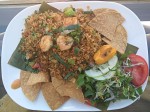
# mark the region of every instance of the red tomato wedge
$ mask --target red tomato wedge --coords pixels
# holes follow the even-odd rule
[[[130,59],[131,63],[131,65],[136,65],[134,66],[133,66],[126,68],[125,69],[126,72],[131,72],[131,76],[133,77],[132,82],[134,86],[139,87],[144,83],[148,76],[148,65],[144,58],[143,58],[140,56],[135,54],[131,54],[127,57]]]
[[[96,106],[96,102],[95,104],[91,104],[93,103],[90,101],[91,100],[86,98],[85,100],[85,104],[92,106]]]

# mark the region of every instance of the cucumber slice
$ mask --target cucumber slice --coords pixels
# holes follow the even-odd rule
[[[118,61],[118,57],[116,55],[108,61],[109,67],[111,69],[115,67]]]
[[[90,77],[94,77],[101,76],[103,74],[100,70],[96,70],[90,69],[91,70],[87,70],[86,69],[85,74]]]
[[[111,71],[109,71],[109,72],[103,75],[96,77],[92,77],[96,80],[104,80],[109,79],[113,77],[115,75],[116,71]],[[117,68],[115,67],[114,67],[114,70]]]
[[[110,71],[110,69],[113,69],[117,63],[118,59],[118,58],[116,55],[110,59],[107,63],[100,65],[99,65],[96,67],[100,70],[97,70],[93,69],[87,70],[85,72],[86,75],[95,79],[98,79],[103,80],[107,79],[113,75],[111,74],[115,74],[112,72],[109,76],[108,74]]]
[[[110,59],[107,63],[100,65],[98,67],[101,71],[103,74],[104,74],[110,71],[110,69],[111,69],[116,65],[118,61],[118,57],[116,55]]]

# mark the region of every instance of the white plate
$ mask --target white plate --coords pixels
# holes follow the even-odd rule
[[[51,110],[44,99],[41,93],[39,95],[36,101],[32,102],[27,99],[24,95],[20,89],[15,90],[11,89],[11,84],[15,79],[19,78],[19,76],[20,70],[7,64],[12,54],[19,42],[20,41],[22,29],[24,28],[25,18],[30,15],[36,10],[38,10],[40,5],[36,5],[27,8],[23,10],[15,16],[9,24],[6,30],[3,41],[2,52],[2,58],[1,62],[2,66],[2,77],[4,86],[8,94],[16,103],[25,108],[33,110],[40,110],[47,111]],[[104,8],[111,8],[116,10],[120,12],[126,20],[123,25],[127,31],[128,37],[128,43],[130,43],[138,47],[139,47],[138,54],[145,58],[148,64],[148,54],[146,37],[144,29],[140,22],[140,21],[136,15],[130,10],[124,6],[117,3],[111,2],[90,1],[84,2],[80,1],[82,2],[67,2],[55,3],[51,3],[49,4],[57,8],[62,9],[66,7],[71,5],[76,8],[82,8],[86,10],[88,5],[91,9]],[[99,110],[93,107],[89,106],[88,106],[77,101],[72,99],[68,101],[62,106],[58,109],[56,110],[70,111],[68,110],[81,111],[90,111],[88,110],[94,111]],[[111,110],[123,108],[133,103],[135,101],[129,100],[121,100],[114,103],[111,103],[108,109],[109,110]],[[147,79],[144,84],[142,85],[143,91],[145,88],[147,83]]]

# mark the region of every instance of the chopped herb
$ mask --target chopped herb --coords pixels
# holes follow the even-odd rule
[[[29,62],[29,65],[32,67],[35,63],[36,62]]]
[[[79,54],[80,50],[78,47],[75,47],[74,50],[74,54],[77,55]]]
[[[67,80],[74,76],[75,74],[71,72],[70,72],[63,78],[66,80]]]
[[[48,19],[53,18],[51,16],[47,16]]]
[[[70,65],[75,65],[75,60],[74,59],[70,59],[69,57],[68,62]]]
[[[78,36],[76,36],[75,38],[74,36],[74,41],[79,44],[80,40]]]
[[[56,60],[62,64],[67,68],[71,67],[69,65],[69,64],[64,61],[58,54],[52,53],[52,55]]]
[[[66,30],[75,30],[80,28],[80,25],[78,24],[74,25],[71,25],[64,28]]]
[[[84,80],[85,74],[79,74],[76,82],[78,86],[78,87],[82,87],[84,84]]]
[[[65,16],[70,16],[68,17],[73,16],[74,16],[76,12],[74,10],[72,7],[68,7],[64,9],[64,12]]]
[[[53,36],[53,33],[51,32],[47,32],[44,34],[48,35]]]
[[[93,14],[93,11],[83,11],[83,14]]]
[[[82,71],[82,68],[80,67],[79,66],[78,70],[81,74]]]
[[[51,32],[55,33],[59,33],[62,32],[66,30],[75,30],[80,28],[80,25],[78,24],[74,25],[72,25],[65,27],[61,27],[57,29],[52,29],[53,31]]]
[[[75,43],[79,44],[81,36],[82,36],[82,33],[80,28],[75,29],[77,30],[70,32],[72,33],[67,34],[72,37],[73,37],[73,38],[75,42]]]
[[[56,45],[53,45],[53,49],[54,48],[58,49],[60,47]]]

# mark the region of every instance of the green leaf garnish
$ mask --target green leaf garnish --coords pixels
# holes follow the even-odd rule
[[[79,54],[80,50],[78,47],[75,47],[74,50],[74,54],[77,55]]]
[[[84,96],[86,97],[95,95],[94,94],[94,92],[88,89],[89,90],[85,91]]]
[[[70,58],[69,57],[68,62],[70,65],[75,65],[75,60]]]
[[[93,14],[93,11],[83,11],[83,14]]]
[[[74,76],[75,74],[71,72],[70,72],[63,78],[66,80],[67,80]]]
[[[127,44],[126,50],[125,53],[126,55],[128,52],[136,54],[139,48],[135,46],[128,43]]]
[[[26,57],[25,53],[21,52],[20,51],[20,46],[23,41],[24,41],[23,38],[22,38],[19,43],[12,55],[10,59],[9,60],[8,64],[9,64],[15,67],[25,71],[35,72],[39,72],[38,71],[37,69],[33,69],[30,65],[30,61],[26,59]]]
[[[69,64],[64,61],[58,54],[54,53],[52,53],[52,55],[55,59],[66,67],[66,68],[70,68]]]
[[[83,74],[79,74],[76,82],[79,88],[80,87],[84,85],[84,79],[85,75]]]
[[[68,7],[64,9],[64,13],[66,17],[67,16],[70,17],[75,15],[76,12],[75,11],[72,7]]]

